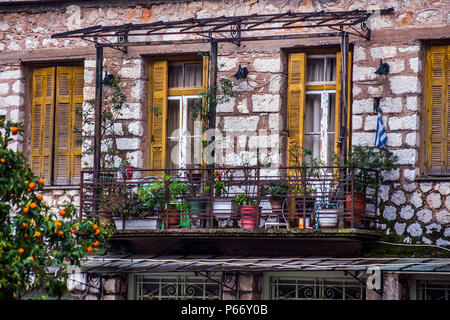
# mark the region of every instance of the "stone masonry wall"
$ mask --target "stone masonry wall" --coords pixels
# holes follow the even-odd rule
[[[266,0],[249,1],[231,0],[227,1],[201,1],[159,2],[155,4],[111,6],[79,3],[65,5],[19,6],[0,7],[0,114],[14,121],[24,120],[27,133],[30,125],[29,112],[30,99],[27,82],[30,69],[38,63],[84,60],[85,78],[84,99],[94,99],[95,87],[95,51],[92,44],[78,39],[52,39],[51,34],[86,26],[152,22],[160,20],[178,20],[195,17],[300,11],[371,9],[393,7],[395,11],[392,15],[376,17],[371,21],[372,37],[370,41],[351,37],[353,56],[353,82],[352,145],[373,145],[376,127],[375,98],[381,98],[383,118],[388,133],[388,148],[400,157],[401,168],[385,174],[388,184],[382,187],[380,210],[381,227],[387,235],[396,235],[404,242],[449,245],[450,199],[448,182],[422,180],[423,148],[424,76],[426,40],[450,40],[448,2],[444,0],[427,1],[419,0],[337,0],[333,1],[311,0],[284,1]],[[324,46],[339,46],[339,39],[309,39],[267,43],[249,42],[239,47],[229,44],[219,46],[219,76],[234,81],[234,96],[229,103],[217,106],[217,129],[228,136],[218,140],[227,149],[219,155],[218,162],[230,165],[240,165],[244,161],[256,164],[256,146],[267,147],[260,156],[260,163],[281,162],[279,151],[283,146],[285,123],[287,63],[287,50]],[[133,157],[132,164],[137,167],[145,167],[147,133],[146,98],[148,83],[146,56],[179,53],[195,53],[199,50],[208,51],[209,46],[164,46],[144,48],[129,48],[127,55],[111,49],[105,50],[104,64],[120,75],[130,109],[122,117],[113,130],[119,150],[129,157]],[[67,199],[77,203],[75,192],[62,189],[48,190],[55,204]],[[381,61],[390,63],[391,71],[385,80],[373,73]],[[10,147],[27,153],[29,141],[26,135],[23,140],[18,137]],[[237,80],[232,77],[239,65],[246,66],[249,72],[247,79]],[[92,167],[92,156],[83,154],[83,167]],[[166,40],[183,38],[176,36],[151,36]]]

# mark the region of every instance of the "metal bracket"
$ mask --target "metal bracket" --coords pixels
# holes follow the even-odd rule
[[[230,32],[231,36],[233,39],[232,43],[238,45],[236,46],[240,46],[241,42],[241,24],[239,23],[237,23],[230,26]]]
[[[354,274],[349,271],[345,270],[343,271],[345,275],[349,275],[365,286],[367,287],[367,285],[365,281],[361,280],[358,276],[360,272],[356,270]],[[373,290],[378,293],[378,294],[381,298],[382,293],[380,289],[376,289],[374,288]]]
[[[238,294],[239,294],[238,281],[238,276],[239,276],[238,272],[223,272],[222,274],[221,281],[219,281],[211,277],[212,272],[206,271],[205,273],[197,271],[198,272],[194,272],[196,276],[202,276],[206,278],[211,281],[216,283],[223,287],[225,287],[235,292],[235,295],[237,300],[239,299]],[[234,282],[233,279],[233,274],[234,276]]]

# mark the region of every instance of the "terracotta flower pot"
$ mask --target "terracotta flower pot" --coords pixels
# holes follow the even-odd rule
[[[363,216],[365,212],[365,196],[364,192],[354,192],[353,195],[353,213],[354,217],[353,218],[355,222],[357,222],[361,221],[361,216]],[[351,221],[352,201],[352,193],[347,191],[346,196],[346,209],[347,213],[345,217],[345,221],[349,222]]]
[[[179,210],[175,209],[168,209],[167,214],[164,211],[162,214],[163,221],[166,229],[173,229],[178,227],[180,223],[180,214]]]

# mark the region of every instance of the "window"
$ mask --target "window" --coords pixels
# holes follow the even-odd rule
[[[211,276],[211,279],[189,273],[157,274],[153,274],[137,275],[130,277],[131,281],[130,285],[129,296],[130,300],[214,300],[218,300],[222,298],[221,281],[221,276]]]
[[[450,175],[450,108],[449,104],[450,73],[450,46],[435,46],[429,48],[427,53],[426,86],[426,111],[425,158],[427,173],[431,175]]]
[[[84,76],[82,67],[68,67],[59,66],[55,67],[34,69],[32,73],[32,97],[31,132],[30,165],[34,173],[54,185],[79,184],[81,165],[81,147],[75,141],[81,137],[74,133],[75,128],[81,129],[81,117],[75,117],[76,111],[81,111],[83,99]]]
[[[446,301],[450,300],[450,281],[438,280],[417,280],[416,285],[416,293],[415,300],[442,300]]]
[[[327,165],[333,165],[333,154],[338,152],[337,143],[339,135],[340,103],[340,90],[341,86],[340,79],[340,53],[315,54],[295,53],[289,55],[288,98],[288,109],[287,113],[289,134],[288,139],[288,148],[297,147],[309,148],[315,158],[322,160]],[[287,153],[288,159],[287,163],[290,167],[295,164]],[[349,62],[352,57],[349,53]]]
[[[274,300],[365,300],[366,287],[355,279],[336,274],[332,275],[328,274],[321,274],[321,272],[316,272],[313,274],[306,272],[304,274],[283,272],[285,273],[269,273],[265,274],[265,284],[264,289],[265,299]]]
[[[202,164],[201,156],[202,150],[202,123],[199,117],[194,117],[193,112],[196,103],[202,100],[201,94],[207,87],[208,58],[202,61],[195,60],[189,61],[153,61],[150,66],[150,90],[151,94],[149,114],[150,123],[149,127],[150,147],[150,167],[154,169],[171,168],[190,168],[197,164]]]

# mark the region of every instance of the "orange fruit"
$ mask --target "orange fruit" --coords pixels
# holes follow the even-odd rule
[[[30,190],[31,189],[34,189],[36,186],[37,185],[33,182],[32,181],[29,185]]]
[[[32,190],[29,188],[28,187],[27,192],[30,192]]]
[[[100,230],[95,230],[97,231],[93,234],[98,235],[100,234]]]
[[[99,244],[98,240],[97,242],[96,240],[95,243],[94,241],[92,245],[94,246],[98,246]]]
[[[97,224],[93,224],[93,228],[95,231],[98,227],[98,225]]]
[[[29,206],[27,205],[23,210],[24,213],[27,213],[29,210]]]
[[[44,195],[41,194],[37,195],[37,199],[38,201],[42,201],[43,200],[43,196]]]
[[[61,216],[65,216],[66,212],[64,209],[61,209],[59,212]]]
[[[78,232],[78,230],[74,229],[72,229],[71,232],[73,234],[77,234]]]
[[[67,257],[64,259],[68,262],[70,262],[70,258],[68,257]]]
[[[41,234],[38,230],[35,234],[35,237],[40,237],[41,235]]]
[[[56,222],[55,220],[55,224],[57,227],[61,227],[62,225],[60,221],[58,219]]]
[[[24,250],[23,248],[19,248],[18,250],[19,254],[21,254],[25,251]]]
[[[41,179],[38,180],[38,183],[43,185],[45,182],[45,180],[41,178]]]
[[[1,158],[0,161],[1,163],[5,163],[7,161],[3,158]]]
[[[18,132],[18,127],[13,126],[11,129],[11,131],[12,135],[16,135]]]
[[[92,252],[93,250],[94,249],[90,246],[87,248],[88,252]]]
[[[37,206],[37,204],[33,202],[30,204],[30,208],[33,209],[35,209]]]
[[[28,238],[28,234],[24,234],[24,237],[25,239]]]
[[[30,259],[33,261],[35,261],[34,255],[33,257],[32,255]]]
[[[23,228],[26,228],[27,227],[27,223],[25,222],[22,223]]]
[[[65,233],[62,231],[58,231],[58,235],[61,236]]]

